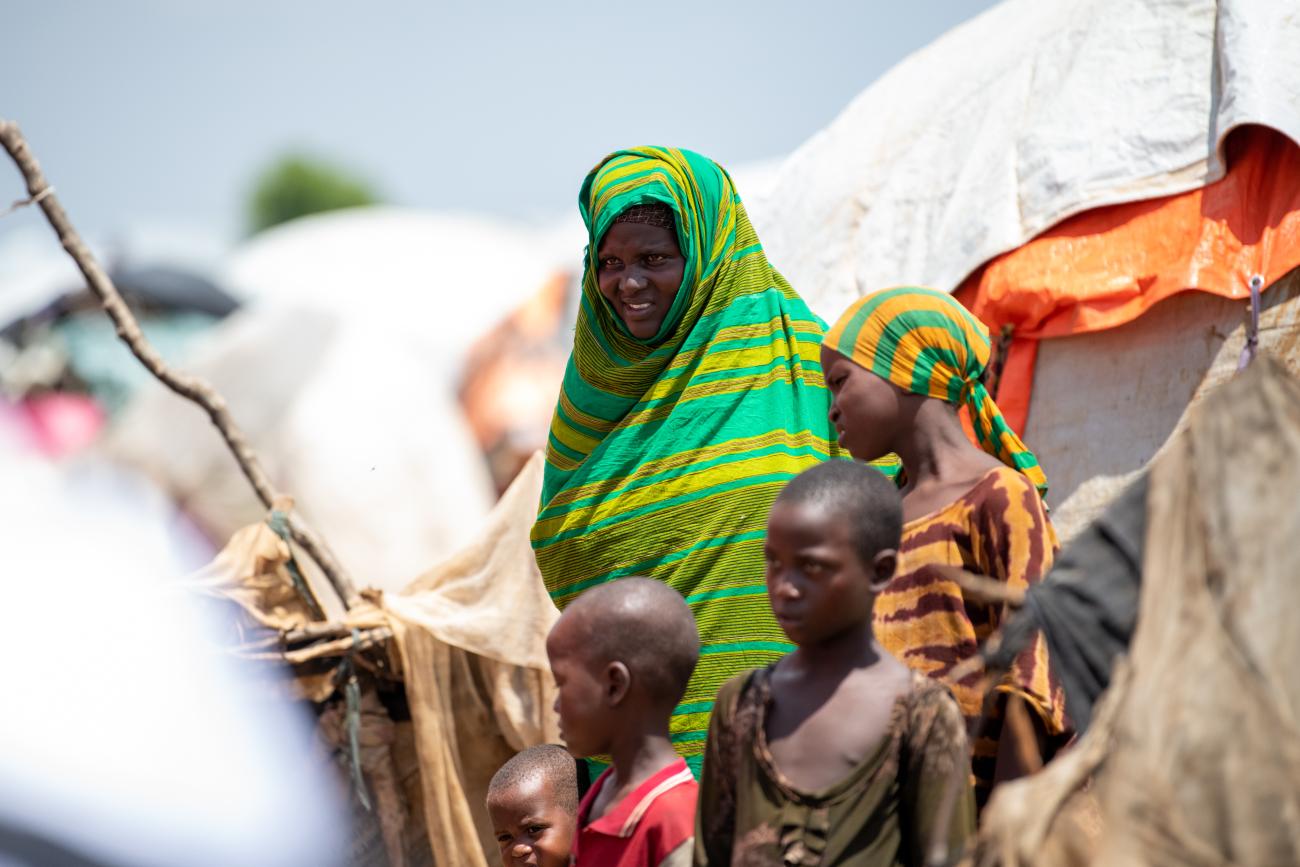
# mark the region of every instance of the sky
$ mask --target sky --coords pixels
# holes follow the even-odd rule
[[[661,0],[655,4],[550,0],[546,3],[377,0],[364,4],[334,0],[39,0],[4,0],[7,36],[0,57],[0,116],[19,123],[76,225],[86,233],[109,233],[140,225],[186,227],[232,239],[244,232],[246,200],[257,172],[286,151],[303,151],[332,160],[371,182],[387,202],[430,209],[477,212],[537,222],[572,209],[582,177],[605,153],[623,145],[653,143],[693,148],[729,166],[783,157],[832,120],[854,96],[898,61],[992,4],[989,0],[844,0]],[[0,171],[0,206],[22,195],[17,175]],[[37,217],[31,210],[0,221],[0,238]]]

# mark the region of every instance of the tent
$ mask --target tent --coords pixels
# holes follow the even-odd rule
[[[351,321],[363,320],[394,332],[417,337],[431,354],[448,363],[447,381],[454,379],[454,369],[477,336],[487,331],[547,282],[561,263],[576,260],[580,251],[562,241],[569,236],[484,217],[384,206],[334,211],[298,219],[253,237],[231,253],[224,276],[227,285],[256,305],[267,307],[311,307],[339,313]]]
[[[441,362],[429,358],[421,345],[372,322],[350,322],[332,311],[288,307],[244,309],[213,330],[184,367],[207,380],[222,394],[273,478],[296,496],[299,509],[323,533],[361,588],[400,589],[427,567],[458,548],[490,510],[493,492],[486,468],[460,412]],[[226,540],[239,528],[262,519],[264,511],[207,415],[153,381],[142,388],[108,433],[104,447],[109,456],[145,473],[172,495],[213,539]]]
[[[1008,0],[910,57],[857,97],[833,123],[791,155],[762,211],[773,224],[759,227],[771,258],[821,315],[833,320],[855,297],[895,285],[918,284],[955,292],[999,337],[993,386],[1009,420],[1036,450],[1048,476],[1058,529],[1067,537],[1161,446],[1192,398],[1231,372],[1242,343],[1252,276],[1263,291],[1262,345],[1284,354],[1298,355],[1292,272],[1300,260],[1300,54],[1286,47],[1300,39],[1300,18],[1284,0],[1180,0],[1160,3],[1081,0],[1059,5]]]
[[[832,123],[796,150],[782,167],[756,226],[773,262],[822,316],[834,315],[861,294],[896,285],[918,284],[951,290],[981,264],[1030,240],[1054,224],[1086,210],[1197,189],[1225,174],[1225,139],[1243,124],[1262,124],[1300,141],[1300,21],[1290,0],[1072,0],[1054,3],[1006,0],[907,58],[856,97]]]

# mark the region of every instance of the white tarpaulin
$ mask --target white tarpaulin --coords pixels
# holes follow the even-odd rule
[[[487,470],[450,389],[444,363],[407,335],[369,322],[353,322],[332,311],[287,308],[242,310],[221,324],[186,363],[185,370],[206,379],[221,393],[271,476],[327,540],[359,586],[396,590],[462,545],[490,510],[492,490]],[[217,539],[226,539],[242,526],[261,520],[265,512],[215,428],[198,408],[153,382],[140,391],[111,430],[106,445],[109,455],[148,474]]]
[[[446,363],[446,379],[451,382],[460,359],[476,337],[488,330],[546,283],[560,266],[580,261],[581,245],[534,227],[485,217],[384,206],[351,209],[314,215],[276,227],[249,240],[231,255],[224,276],[227,284],[259,307],[304,306],[340,313],[350,323],[361,321],[415,338]]]
[[[920,284],[951,291],[980,263],[1020,245],[1064,218],[1091,208],[1187,191],[1222,177],[1222,140],[1238,124],[1270,125],[1300,142],[1300,3],[1290,0],[1008,0],[951,32],[901,63],[856,98],[834,122],[795,152],[783,166],[774,190],[756,211],[765,217],[756,223],[771,260],[821,315],[834,318],[856,297],[897,284]]]

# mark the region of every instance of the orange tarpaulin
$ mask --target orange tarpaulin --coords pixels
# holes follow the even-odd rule
[[[1013,429],[1024,430],[1038,339],[1105,330],[1134,320],[1160,301],[1182,291],[1199,290],[1231,298],[1247,298],[1249,277],[1259,274],[1266,288],[1300,264],[1300,146],[1268,127],[1248,126],[1235,130],[1226,142],[1228,170],[1222,179],[1205,187],[1177,195],[1091,210],[1067,219],[1017,249],[991,260],[965,280],[954,294],[997,333],[1008,324],[1014,337],[996,397]]]

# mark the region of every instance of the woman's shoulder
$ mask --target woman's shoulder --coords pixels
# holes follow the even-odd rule
[[[932,506],[916,517],[906,520],[905,532],[941,524],[945,525],[964,526],[969,523],[985,501],[997,491],[1002,471],[1009,469],[1000,463],[995,467],[982,465],[977,471],[949,483],[944,490],[931,494],[931,498],[941,504]]]
[[[1038,489],[1030,479],[1017,469],[1001,464],[987,473],[972,492],[972,499],[983,512],[997,514],[1012,512],[1045,516],[1046,511]]]

